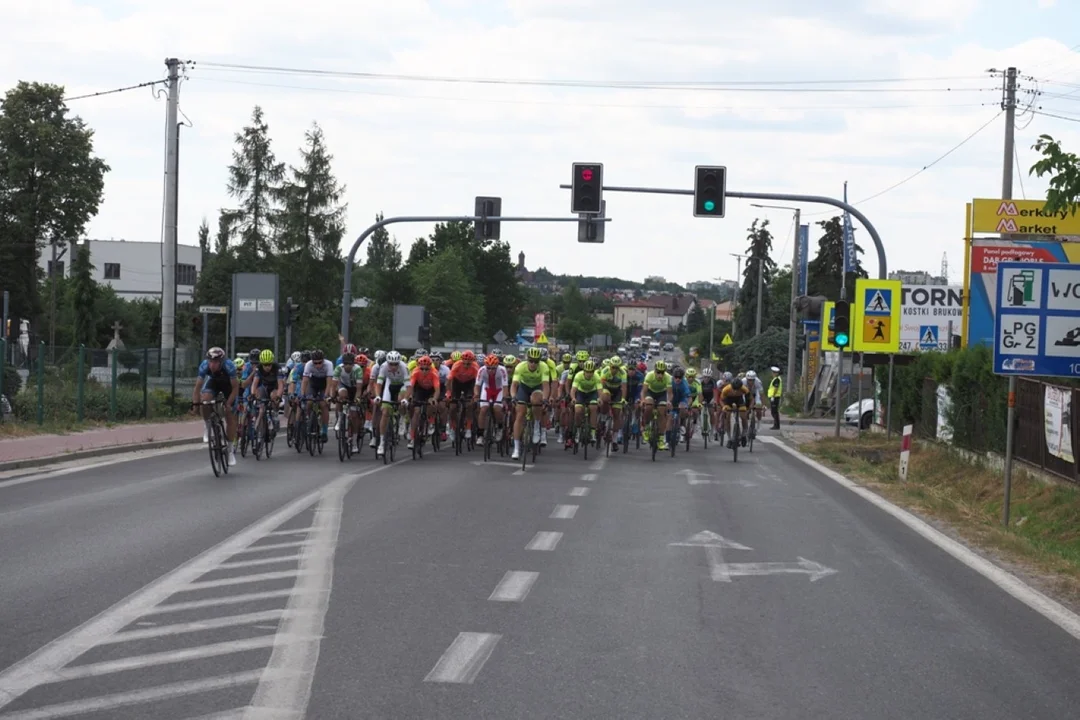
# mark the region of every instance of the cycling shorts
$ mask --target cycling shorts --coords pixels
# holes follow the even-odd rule
[[[599,390],[595,390],[587,392],[579,390],[575,390],[575,404],[579,406],[594,405],[598,403]]]
[[[519,403],[527,403],[531,402],[531,395],[535,392],[542,392],[542,386],[532,387],[528,386],[522,382],[519,382],[517,392],[514,399]]]
[[[646,397],[651,399],[658,405],[667,405],[667,390],[656,392],[646,389]]]
[[[481,387],[480,398],[481,403],[489,401],[500,402],[503,400],[505,387],[499,387],[492,390],[486,383]],[[494,397],[489,396],[489,392],[493,392],[497,395]]]
[[[614,388],[604,388],[610,395],[610,402],[614,404],[620,402],[622,398],[622,390],[621,386]]]
[[[628,395],[628,401],[632,402],[636,402],[640,398],[643,385],[638,384],[636,385],[629,385],[627,393]]]
[[[434,387],[428,388],[417,386],[413,390],[413,400],[418,404],[424,404],[428,402],[434,397],[436,392]]]
[[[220,392],[228,399],[232,392],[232,378],[226,375],[207,375],[204,382],[201,394],[215,396]]]
[[[401,389],[405,386],[402,384],[396,384],[388,382],[383,385],[382,401],[387,402],[397,402]]]
[[[474,393],[476,382],[475,380],[469,381],[462,381],[454,380],[454,383],[452,395],[452,400],[471,399]]]

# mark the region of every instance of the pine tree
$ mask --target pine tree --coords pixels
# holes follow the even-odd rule
[[[265,120],[262,108],[255,105],[249,125],[243,128],[235,137],[236,148],[233,152],[233,163],[229,168],[228,193],[240,203],[237,209],[222,211],[229,217],[231,229],[239,234],[240,244],[239,251],[241,257],[246,263],[269,257],[273,249],[272,240],[272,229],[275,216],[274,195],[285,174],[284,164],[277,160],[271,148],[268,125]]]
[[[823,234],[818,243],[818,251],[816,257],[808,263],[808,273],[807,284],[808,294],[812,296],[819,295],[833,301],[840,299],[841,276],[843,267],[843,225],[841,216],[836,216],[827,220],[816,223],[823,229]],[[853,297],[855,278],[867,278],[867,272],[862,268],[860,256],[864,251],[856,242],[855,246],[856,270],[847,274],[846,283],[848,300]]]
[[[87,242],[73,246],[72,250],[74,254],[71,270],[72,286],[72,301],[74,313],[74,343],[93,347],[96,325],[95,309],[98,287],[92,276],[93,267],[90,261],[90,252]]]
[[[201,267],[205,267],[209,261],[210,253],[210,229],[206,218],[204,217],[198,229],[197,239],[201,254]]]
[[[765,321],[769,316],[771,301],[769,287],[776,272],[776,263],[770,258],[773,238],[768,228],[769,221],[755,219],[748,230],[747,258],[743,270],[743,282],[740,290],[738,306],[734,322],[737,337],[744,339],[753,337],[756,333],[759,278],[758,273],[759,263],[763,274],[760,283],[762,289],[762,330],[766,330]]]

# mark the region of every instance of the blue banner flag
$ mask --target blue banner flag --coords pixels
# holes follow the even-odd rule
[[[856,267],[855,246],[853,235],[853,231],[849,212],[845,210],[843,221],[843,273],[847,273],[855,271]],[[844,202],[848,203],[847,181],[844,182]]]
[[[799,244],[799,264],[797,280],[797,292],[799,296],[807,295],[808,270],[809,224],[804,224],[799,227],[799,236],[798,240]]]

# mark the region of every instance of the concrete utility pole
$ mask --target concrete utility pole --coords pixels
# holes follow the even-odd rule
[[[174,352],[176,346],[175,337],[178,205],[177,173],[178,169],[178,108],[179,70],[181,63],[177,58],[169,58],[164,61],[168,69],[167,121],[163,251],[162,256],[162,287],[161,306],[162,310],[161,339],[162,362],[166,362],[166,355]]]
[[[742,259],[744,255],[736,253],[729,253],[737,259],[736,286],[732,311],[732,326],[731,335],[734,340],[736,333],[736,326],[735,319],[739,304],[739,296],[741,292],[742,279],[741,268]]]
[[[1013,199],[1013,171],[1015,118],[1017,81],[1017,69],[1011,66],[1005,71],[1004,84],[1004,94],[1002,107],[1005,112],[1005,133],[1003,154],[1002,199]],[[1007,430],[1004,470],[1004,488],[1003,523],[1007,528],[1009,524],[1013,457],[1015,414],[1015,405],[1017,382],[1015,375],[1009,375],[1008,387]]]
[[[798,296],[798,276],[801,259],[800,254],[800,237],[801,209],[796,207],[755,204],[751,203],[753,207],[787,210],[794,212],[794,248],[793,253],[791,281],[788,351],[786,374],[786,388],[794,387],[795,381],[795,373],[797,336],[797,313],[795,307],[795,303]]]

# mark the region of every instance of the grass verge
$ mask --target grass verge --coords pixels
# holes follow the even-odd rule
[[[1003,477],[1000,471],[967,461],[956,453],[933,442],[914,442],[906,482],[898,479],[899,440],[886,441],[883,436],[865,434],[856,443],[849,439],[820,439],[798,446],[803,452],[894,502],[945,528],[972,547],[989,552],[1013,570],[1035,581],[1044,591],[1076,607],[1080,604],[1080,487],[1044,480],[1027,473],[1020,464],[1013,470],[1011,524],[1007,531],[1001,524],[1003,500]]]

